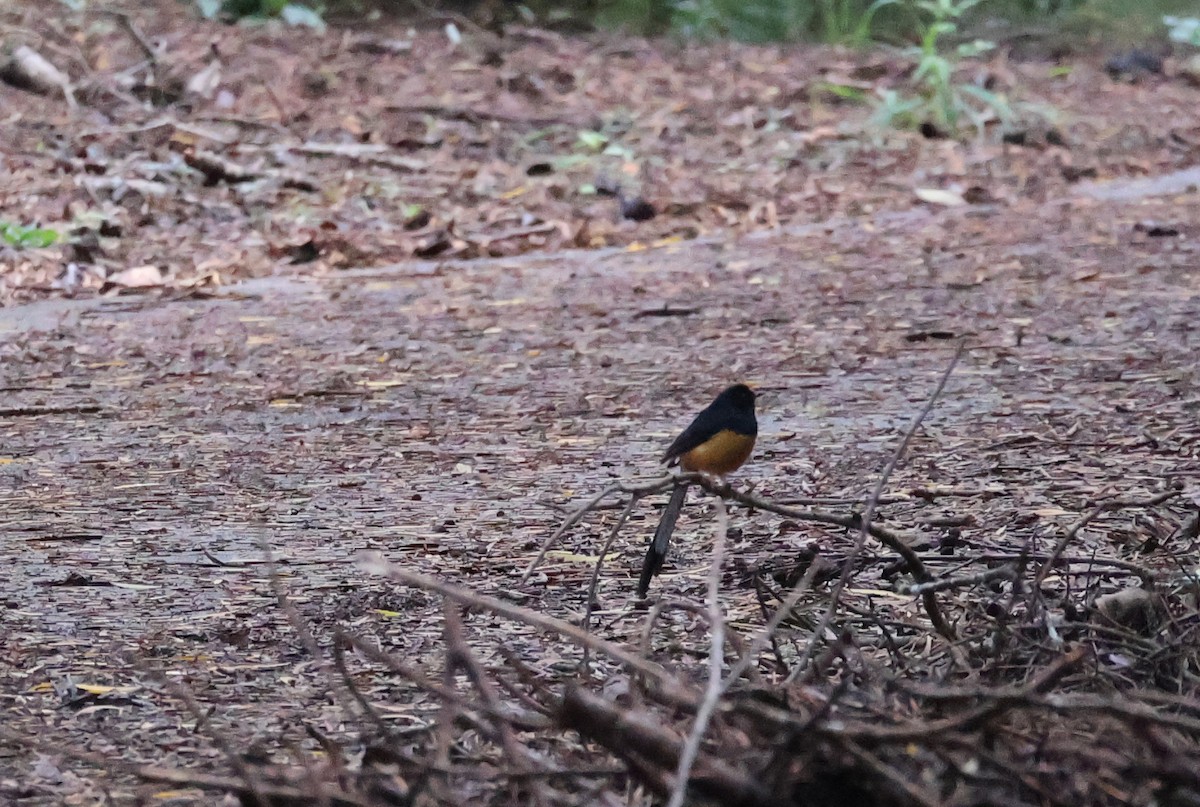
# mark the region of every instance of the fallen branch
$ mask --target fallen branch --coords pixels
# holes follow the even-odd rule
[[[183,160],[187,165],[203,174],[205,186],[213,186],[221,182],[232,185],[254,181],[260,179],[276,179],[286,186],[310,192],[317,190],[318,186],[314,180],[292,172],[263,168],[253,169],[235,162],[213,152],[190,147],[183,152]]]
[[[711,613],[705,604],[683,600],[666,598],[656,601],[650,609],[644,622],[640,640],[640,648],[644,656],[649,656],[651,652],[651,643],[654,626],[664,613],[673,610],[682,610],[696,615],[704,619],[706,624],[711,625]],[[725,637],[734,653],[740,657],[745,654],[746,650],[744,643],[737,634],[726,625],[724,631]]]
[[[600,575],[604,561],[619,533],[631,514],[639,499],[638,495],[632,495],[621,514],[611,530],[597,558],[589,584],[585,613],[582,624],[584,630],[590,630],[590,623],[595,604]],[[585,648],[582,665],[586,667],[587,659],[587,652]]]
[[[61,92],[69,107],[73,109],[78,107],[69,77],[39,53],[26,45],[20,45],[14,49],[8,62],[0,67],[0,78],[12,85],[39,94],[48,94],[55,91]]]
[[[862,765],[871,770],[878,776],[887,781],[899,791],[905,794],[913,803],[926,807],[936,807],[942,803],[936,796],[930,794],[900,773],[892,766],[884,762],[876,755],[865,749],[855,741],[849,739],[845,739],[839,744]]]
[[[148,39],[140,29],[130,15],[122,11],[109,9],[104,12],[115,17],[120,25],[134,41],[148,61],[154,65],[158,63],[160,55],[159,51]]]
[[[678,483],[694,484],[714,496],[745,507],[771,513],[793,519],[850,529],[863,530],[900,555],[910,573],[919,582],[927,582],[933,579],[918,554],[909,544],[915,542],[912,536],[894,531],[873,523],[865,523],[859,514],[840,514],[822,510],[798,508],[781,504],[737,490],[730,485],[699,473],[682,473],[660,477],[644,482],[618,482],[607,486],[570,512],[559,527],[546,539],[535,558],[530,562],[518,583],[523,586],[551,549],[568,529],[576,525],[588,512],[604,508],[603,500],[616,493],[627,493],[639,499],[672,487]]]
[[[868,534],[899,554],[908,565],[909,571],[916,576],[927,573],[919,555],[908,544],[915,541],[912,535],[891,530],[873,523],[865,522],[861,514],[853,513],[844,515],[822,510],[797,508],[783,505],[736,490],[728,484],[697,474],[687,474],[689,483],[695,484],[711,494],[746,507],[776,514],[792,519],[835,526],[850,530],[867,530]]]
[[[956,351],[921,410],[916,414],[879,477],[860,519],[858,539],[843,563],[842,571],[833,587],[829,603],[800,661],[788,676],[788,681],[793,681],[805,671],[814,654],[817,645],[827,630],[840,603],[840,597],[853,574],[854,567],[871,532],[871,517],[889,479],[912,438],[936,403],[965,350],[965,342],[960,341]],[[932,580],[916,553],[906,544],[898,540],[881,540],[906,560],[910,574],[920,583],[928,583]],[[955,640],[957,634],[941,614],[934,592],[922,594],[922,601],[932,624],[937,632],[950,641]]]
[[[474,124],[493,122],[513,124],[523,124],[540,128],[557,125],[572,126],[587,126],[588,122],[580,119],[563,116],[531,116],[515,115],[492,110],[431,104],[414,104],[406,105],[394,104],[386,107],[385,111],[390,113],[409,114],[418,114],[451,120],[458,120]]]
[[[452,687],[432,680],[421,671],[393,657],[359,637],[338,630],[336,639],[349,644],[366,657],[414,684],[419,688],[436,696],[445,702],[466,709],[470,709],[485,715],[493,722],[502,722],[524,731],[535,731],[544,729],[549,724],[539,713],[521,713],[514,710],[469,702],[467,698]],[[473,715],[464,712],[463,716],[467,723],[487,734],[494,734],[489,727]]]
[[[541,563],[547,553],[557,542],[565,532],[576,524],[590,511],[610,495],[620,492],[627,493],[637,498],[653,493],[671,486],[676,478],[672,475],[667,475],[643,484],[620,482],[614,483],[606,487],[571,512],[555,532],[544,542],[537,555],[527,568],[518,582],[518,585],[524,585],[532,574]]]
[[[1127,561],[1112,558],[1098,557],[1078,557],[1061,555],[1054,559],[1054,566],[1072,565],[1101,566],[1112,568],[1135,576],[1148,585],[1153,585],[1158,578],[1153,571],[1143,566]],[[1003,562],[1043,561],[1047,562],[1053,557],[1049,554],[1030,553],[1019,554],[988,553],[972,558],[971,561],[984,563]],[[1100,571],[1085,570],[1071,573],[1078,574],[1104,575],[1112,573]]]
[[[366,719],[374,726],[381,737],[388,737],[393,733],[374,706],[360,690],[346,665],[345,656],[345,648],[350,643],[339,637],[335,637],[332,650],[333,664],[340,677],[342,685],[346,688]]]
[[[147,781],[173,785],[179,788],[194,788],[204,790],[216,790],[236,794],[243,804],[261,804],[265,807],[283,807],[287,805],[328,805],[332,807],[376,807],[378,800],[366,794],[349,793],[328,783],[313,783],[321,786],[304,788],[274,783],[256,782],[253,788],[233,777],[211,775],[196,771],[166,768],[157,766],[141,766],[134,771],[139,778]]]
[[[1001,714],[1018,706],[1036,703],[1036,697],[1048,690],[1069,673],[1091,652],[1088,648],[1080,646],[1061,656],[1022,687],[976,690],[973,696],[983,701],[982,705],[949,718],[891,726],[879,726],[868,724],[826,723],[813,726],[812,730],[837,736],[850,736],[857,741],[884,742],[905,742],[929,738],[948,733],[975,730]]]
[[[753,640],[750,647],[732,667],[723,686],[723,690],[728,690],[751,666],[758,655],[770,643],[774,641],[775,635],[783,621],[790,615],[803,594],[810,589],[819,567],[816,556],[805,573],[793,586],[769,620],[764,628]]]
[[[928,582],[911,584],[903,587],[903,592],[912,595],[923,595],[928,592],[934,592],[977,585],[999,579],[1010,580],[1014,579],[1016,575],[1016,567],[1011,564],[998,568],[987,570],[971,576],[952,578],[944,578]]]
[[[463,669],[479,693],[482,701],[490,714],[502,714],[497,691],[467,644],[458,605],[446,601],[444,608],[445,634],[449,657],[452,663],[447,667]],[[501,747],[510,762],[520,771],[536,770],[541,767],[518,741],[508,720],[496,720],[495,725]]]
[[[318,157],[336,157],[415,173],[426,172],[431,166],[428,162],[407,158],[395,153],[393,147],[383,144],[327,143],[309,141],[301,144],[273,144],[261,146],[243,145],[238,147],[243,151],[295,152]]]
[[[1068,545],[1082,529],[1103,513],[1126,508],[1140,508],[1156,506],[1182,494],[1182,487],[1174,487],[1146,499],[1114,499],[1098,504],[1075,522],[1060,539],[1036,572],[1030,591],[1037,593],[1051,570]]]
[[[577,731],[585,737],[598,743],[622,759],[638,759],[642,764],[632,766],[640,779],[648,767],[657,773],[657,768],[675,766],[682,755],[682,742],[675,734],[647,717],[646,713],[624,711],[606,700],[579,687],[570,687],[564,695],[559,715],[563,726]],[[690,780],[697,793],[724,805],[744,807],[773,807],[781,802],[749,774],[720,761],[702,755],[696,761]],[[666,783],[660,778],[646,778],[642,780],[659,794]]]
[[[463,604],[489,611],[545,632],[558,634],[580,645],[605,654],[657,683],[660,695],[664,700],[681,705],[693,705],[701,699],[695,689],[657,664],[641,657],[616,644],[600,638],[577,626],[553,617],[414,572],[408,571],[388,562],[378,553],[364,553],[360,562],[362,568],[401,583],[438,594]]]
[[[262,789],[262,784],[236,749],[234,744],[220,732],[210,728],[206,733],[234,771],[241,777],[241,784],[238,789],[246,794],[244,801],[258,807],[271,807],[272,803]],[[172,679],[160,671],[152,668],[139,660],[136,666],[143,672],[165,688],[169,694],[181,702],[186,710],[197,722],[197,730],[202,726],[207,726],[209,716],[192,694],[191,690],[183,683]]]

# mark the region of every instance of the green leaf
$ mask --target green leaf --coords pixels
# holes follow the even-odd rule
[[[557,156],[550,161],[556,171],[568,171],[583,165],[587,165],[593,158],[587,155],[579,154]]]
[[[223,5],[221,0],[196,0],[196,6],[201,16],[205,19],[211,20],[216,18],[220,13]]]
[[[617,143],[611,143],[603,149],[602,154],[608,156],[615,156],[628,161],[634,158],[633,150],[628,147]]]
[[[520,145],[527,147],[533,146],[554,133],[554,127],[545,127],[547,128],[536,129],[526,134],[519,139]]]
[[[933,54],[925,57],[920,61],[912,77],[914,83],[924,82],[938,86],[943,86],[949,83],[951,68],[950,63],[943,57]]]
[[[979,4],[983,0],[955,0],[957,1],[952,3],[953,8],[952,15],[955,17],[960,17],[972,8]]]
[[[1169,30],[1169,38],[1174,41],[1195,46],[1200,46],[1200,18],[1192,17],[1186,17],[1164,16],[1162,20]]]
[[[900,0],[875,0],[862,14],[855,29],[850,35],[850,40],[855,43],[865,43],[870,40],[872,22],[875,15],[881,8],[888,6],[897,4]]]
[[[608,137],[601,133],[589,130],[585,130],[578,133],[577,138],[580,145],[589,150],[596,151],[602,150],[609,142]]]
[[[326,26],[319,13],[314,9],[294,3],[283,6],[279,14],[282,20],[290,25],[307,27],[322,33],[325,31]]]
[[[915,125],[917,111],[925,106],[925,102],[918,98],[904,98],[893,90],[882,90],[880,94],[880,99],[874,117],[875,123],[880,126],[907,128]]]
[[[857,103],[864,103],[867,99],[867,95],[865,91],[859,88],[839,84],[830,82],[819,82],[815,85],[815,89]]]
[[[983,103],[995,113],[997,117],[1006,123],[1013,118],[1012,110],[1006,99],[982,87],[973,84],[961,86],[960,90],[964,94],[975,98]]]
[[[43,248],[54,244],[59,238],[59,234],[56,230],[24,226],[0,222],[0,239],[12,246],[18,248]]]
[[[957,48],[957,53],[960,58],[974,58],[995,48],[995,43],[987,40],[977,39],[972,42],[959,44]]]

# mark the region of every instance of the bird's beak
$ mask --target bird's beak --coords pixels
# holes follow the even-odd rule
[[[785,388],[780,386],[762,385],[751,382],[745,382],[755,394],[755,399],[756,403],[767,403],[772,402],[778,399],[779,395]]]

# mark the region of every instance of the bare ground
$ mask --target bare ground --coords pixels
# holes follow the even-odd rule
[[[799,712],[808,699],[829,699],[830,721],[859,719],[882,683],[1020,686],[1079,646],[1087,661],[1063,670],[1054,691],[1155,704],[1152,713],[1197,718],[1194,575],[1200,554],[1185,522],[1196,512],[1195,243],[1198,197],[1185,181],[1130,185],[1121,178],[1186,166],[1195,149],[1164,133],[1196,131],[1195,114],[1155,117],[1197,91],[1160,79],[1157,90],[1112,84],[1093,66],[1078,66],[1070,87],[1104,87],[1106,102],[1086,110],[1078,88],[1058,99],[1085,121],[1067,131],[1078,152],[908,143],[905,160],[962,167],[952,178],[917,166],[896,189],[879,184],[897,165],[844,165],[798,183],[839,188],[791,208],[781,226],[718,229],[721,204],[703,204],[688,225],[703,237],[640,245],[676,232],[680,218],[611,225],[610,249],[537,251],[496,259],[420,261],[341,272],[281,273],[266,260],[243,275],[277,275],[199,295],[187,293],[189,273],[170,271],[164,295],[66,298],[14,273],[18,298],[48,298],[0,314],[3,361],[4,602],[1,677],[0,795],[11,804],[210,803],[216,789],[148,787],[117,760],[235,777],[238,759],[314,768],[336,745],[353,757],[380,729],[346,705],[347,678],[372,702],[395,750],[432,760],[446,704],[429,690],[353,652],[344,675],[312,657],[273,590],[262,547],[275,553],[287,598],[326,655],[336,628],[366,639],[437,681],[447,653],[441,597],[374,576],[356,564],[361,552],[571,621],[579,621],[596,553],[620,511],[600,509],[570,533],[524,586],[517,581],[569,508],[615,479],[648,476],[668,439],[727,381],[746,378],[763,390],[759,450],[738,480],[774,502],[820,497],[844,515],[858,509],[961,338],[969,349],[887,487],[876,519],[911,536],[930,573],[951,578],[1050,552],[1069,526],[1107,496],[1142,502],[1179,488],[1166,503],[1106,512],[1078,533],[1040,588],[1054,631],[1022,610],[1029,595],[1005,583],[957,587],[938,596],[960,639],[938,637],[890,549],[868,542],[844,601],[874,618],[838,618],[846,633],[808,688],[782,688],[773,655],[763,655],[760,684]],[[1200,785],[1162,761],[1194,759],[1199,731],[1142,718],[1144,733],[1107,726],[1102,711],[1018,716],[996,726],[991,755],[913,740],[894,759],[883,742],[867,755],[910,782],[893,803],[1192,804]],[[840,562],[856,534],[735,507],[721,597],[731,631],[748,638],[763,626],[762,593],[804,566],[812,547]],[[471,650],[497,676],[520,677],[536,702],[574,678],[578,645],[474,607],[464,622]],[[551,784],[564,803],[645,803],[650,780],[569,732],[537,729],[518,735],[546,761],[582,772]],[[621,531],[600,582],[598,635],[636,649],[647,617],[631,593],[655,510],[647,500]],[[521,801],[485,730],[455,733],[454,770],[414,799]],[[701,603],[713,537],[709,503],[693,505],[653,596]],[[1087,602],[1152,577],[1171,617],[1149,632],[1089,628]],[[666,612],[644,653],[688,682],[702,681],[708,633],[695,613]],[[831,582],[820,578],[779,637],[778,662],[795,662],[827,600]],[[912,188],[989,179],[989,202],[945,209],[916,203]],[[711,750],[758,776],[756,748],[728,721],[715,732]],[[846,779],[832,795],[793,785],[815,776],[797,753],[789,794],[819,805],[862,796]],[[122,259],[183,243],[199,264],[201,248],[158,220]],[[594,655],[588,681],[618,701],[632,686],[611,658]],[[1085,136],[1107,114],[1141,136],[1115,155]],[[1120,183],[1086,188],[1039,169],[1083,162]],[[924,714],[917,695],[890,701],[883,723]],[[684,77],[703,53],[664,54],[663,71]],[[669,198],[692,173],[681,162],[658,187]],[[733,173],[744,198],[760,200],[753,173]],[[207,201],[200,207],[233,232],[248,232]],[[540,218],[572,224],[550,195]],[[280,44],[261,33],[246,35],[249,49]],[[518,676],[500,648],[530,667]]]

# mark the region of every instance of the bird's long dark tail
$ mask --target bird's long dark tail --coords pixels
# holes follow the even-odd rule
[[[652,579],[660,570],[667,553],[670,539],[675,527],[679,515],[686,500],[688,483],[676,483],[670,501],[664,511],[646,555],[638,586],[638,598],[645,597]]]

